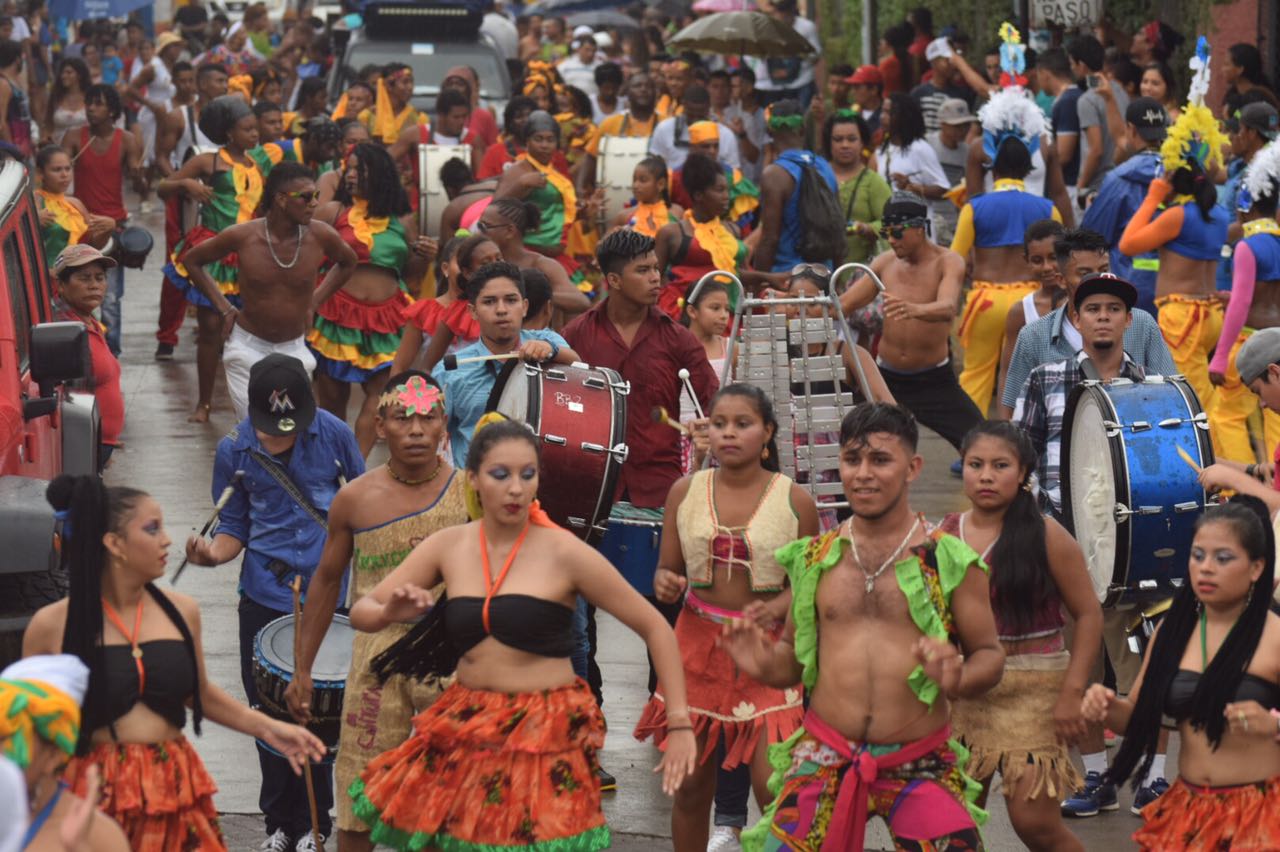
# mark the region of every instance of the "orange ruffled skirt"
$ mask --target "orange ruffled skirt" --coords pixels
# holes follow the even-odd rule
[[[374,759],[349,789],[356,815],[369,825],[373,842],[401,850],[436,848],[453,852],[519,847],[537,852],[574,852],[609,848],[610,834],[601,810],[596,753],[604,742],[605,723],[585,682],[579,679],[569,686],[533,693],[510,694],[469,689],[455,683],[413,721],[414,732],[406,742]]]
[[[1143,850],[1184,850],[1188,852],[1229,849],[1233,852],[1256,852],[1280,849],[1280,775],[1257,783],[1221,787],[1207,787],[1191,784],[1179,779],[1161,796],[1143,809],[1144,826],[1132,836]]]
[[[134,852],[209,852],[226,849],[213,801],[216,785],[185,736],[167,742],[148,744],[102,743],[84,757],[74,758],[65,770],[65,779],[76,795],[84,795],[86,786],[85,773],[90,765],[98,765],[102,780],[102,796],[99,808],[122,827]]]
[[[742,613],[723,609],[700,601],[692,591],[687,596],[674,628],[682,659],[691,719],[695,735],[706,739],[701,762],[713,755],[722,737],[724,741],[724,768],[729,770],[751,761],[762,735],[768,745],[782,742],[801,726],[804,714],[800,684],[786,690],[770,687],[741,674],[730,657],[716,642],[726,620],[741,617]],[[659,747],[665,749],[667,726],[665,703],[660,688],[645,706],[633,734],[641,741],[652,737]],[[771,632],[775,638],[781,630],[780,626]]]

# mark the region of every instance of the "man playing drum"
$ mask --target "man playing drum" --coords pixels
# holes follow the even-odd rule
[[[579,165],[576,180],[580,196],[589,197],[596,187],[597,165],[602,140],[609,136],[628,138],[647,138],[651,136],[658,121],[655,111],[656,91],[653,81],[647,73],[639,72],[631,77],[627,85],[627,110],[608,117],[601,122],[587,145]]]
[[[418,371],[406,371],[390,378],[380,401],[374,426],[389,451],[390,460],[339,489],[328,511],[328,538],[310,586],[301,622],[301,651],[291,683],[285,693],[291,711],[300,722],[311,719],[312,691],[311,669],[337,606],[344,572],[351,563],[355,598],[368,594],[421,541],[442,528],[468,522],[462,475],[458,475],[441,450],[445,437],[446,399],[436,382]],[[398,675],[381,684],[371,671],[370,661],[406,634],[412,625],[395,624],[375,634],[356,633],[341,713],[342,726],[334,777],[339,794],[337,820],[339,852],[365,852],[372,849],[367,824],[355,817],[347,791],[371,759],[405,741],[411,730],[411,718],[435,700],[441,689],[436,679],[412,680]]]
[[[518,357],[527,361],[569,364],[582,360],[558,333],[548,330],[524,330],[521,325],[529,307],[520,270],[512,264],[500,261],[483,266],[467,281],[466,294],[471,313],[480,326],[480,340],[457,351],[457,368],[449,370],[444,362],[436,365],[432,374],[449,400],[447,427],[455,466],[463,469],[475,426],[487,409],[488,400],[506,360]]]
[[[1150,316],[1134,309],[1139,294],[1132,283],[1106,272],[1088,275],[1072,288],[1071,302],[1083,347],[1072,357],[1038,366],[1032,370],[1019,393],[1012,420],[1028,434],[1040,460],[1036,472],[1043,510],[1062,520],[1060,447],[1068,399],[1073,389],[1087,379],[1141,381],[1147,373],[1125,350],[1125,335],[1137,315]],[[1090,725],[1080,747],[1086,770],[1086,788],[1062,804],[1065,816],[1089,817],[1117,807],[1115,784],[1101,783],[1108,761],[1101,726]],[[1106,651],[1116,675],[1118,694],[1128,693],[1142,660],[1128,649],[1126,632],[1133,611],[1110,607],[1104,610],[1103,636]],[[1163,780],[1164,744],[1135,801],[1146,795],[1143,805],[1152,800],[1167,786]],[[1091,675],[1091,681],[1102,679],[1103,666],[1101,655]]]
[[[248,388],[248,416],[217,445],[211,489],[215,500],[233,482],[232,496],[222,510],[216,534],[211,540],[194,536],[187,541],[186,554],[192,564],[210,566],[226,564],[245,552],[240,572],[239,637],[242,682],[250,705],[259,703],[253,672],[255,636],[270,622],[292,612],[291,581],[301,576],[304,595],[326,540],[325,516],[338,490],[340,476],[353,478],[364,473],[364,462],[351,429],[339,418],[317,408],[303,363],[285,354],[270,354],[251,367]],[[286,852],[311,831],[304,779],[294,774],[288,760],[258,743],[262,779],[259,804],[265,816],[268,839],[263,848],[275,852]],[[329,766],[312,767],[322,836],[331,832],[328,812],[334,801]]]

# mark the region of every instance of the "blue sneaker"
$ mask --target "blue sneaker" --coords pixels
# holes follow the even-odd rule
[[[1133,814],[1141,816],[1142,809],[1161,796],[1168,790],[1170,785],[1164,777],[1158,777],[1149,785],[1140,787],[1135,794],[1133,803],[1130,809]]]
[[[1062,803],[1061,811],[1064,816],[1082,818],[1095,816],[1101,811],[1113,811],[1119,808],[1116,787],[1113,783],[1103,783],[1101,774],[1094,772],[1087,772],[1084,789],[1078,792]]]

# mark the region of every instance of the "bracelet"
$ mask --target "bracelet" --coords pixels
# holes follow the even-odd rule
[[[1256,479],[1257,477],[1257,463],[1251,463],[1246,466],[1245,471],[1248,477]]]
[[[669,733],[677,731],[687,730],[692,732],[694,727],[690,724],[691,725],[669,726],[667,728],[667,732]]]
[[[234,305],[230,305],[227,310],[220,312],[220,316],[224,318],[237,310]]]

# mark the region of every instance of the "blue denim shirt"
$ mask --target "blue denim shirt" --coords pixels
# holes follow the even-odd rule
[[[1238,218],[1237,199],[1246,164],[1242,158],[1236,158],[1227,163],[1227,180],[1217,188],[1218,205],[1224,207],[1230,215],[1231,222],[1235,222]],[[1233,276],[1233,257],[1227,254],[1219,262],[1216,272],[1215,284],[1217,291],[1231,291]]]
[[[454,466],[460,470],[465,468],[466,458],[476,425],[481,416],[486,413],[488,399],[495,386],[497,377],[507,362],[490,360],[461,364],[454,370],[445,370],[443,363],[437,364],[432,374],[445,393],[448,431]],[[569,347],[562,335],[548,330],[521,330],[520,343],[532,340],[546,341],[561,350]],[[492,354],[482,339],[455,352],[458,360]]]
[[[246,545],[240,579],[240,592],[259,604],[283,612],[292,612],[292,593],[289,585],[294,574],[302,574],[304,591],[320,559],[327,532],[264,468],[263,464],[279,464],[275,459],[261,463],[251,452],[258,451],[270,456],[260,443],[250,422],[247,418],[220,441],[216,452],[211,494],[216,501],[237,470],[245,472],[220,516],[216,533],[230,535]],[[338,489],[339,463],[342,476],[349,480],[364,474],[365,464],[351,429],[341,420],[321,409],[307,430],[298,436],[284,471],[317,511],[326,514]],[[288,566],[279,578],[268,566],[275,560]]]

